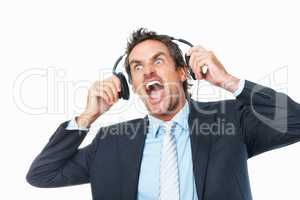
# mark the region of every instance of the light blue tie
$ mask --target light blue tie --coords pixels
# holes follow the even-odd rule
[[[159,195],[159,199],[162,200],[179,200],[179,193],[180,195],[179,186],[179,176],[178,169],[177,152],[176,141],[174,136],[173,133],[172,133],[175,127],[175,123],[173,122],[166,122],[163,128],[164,130],[163,142],[161,151],[160,170],[160,176]]]

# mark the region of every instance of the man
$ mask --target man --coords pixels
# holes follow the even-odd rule
[[[189,63],[198,80],[203,79],[214,85],[234,93],[237,99],[213,102],[196,102],[189,98],[187,78],[188,80],[187,66],[177,45],[169,38],[144,29],[140,29],[133,33],[127,47],[125,65],[133,90],[142,100],[150,113],[145,118],[132,120],[106,127],[102,127],[91,144],[84,148],[78,149],[91,124],[117,101],[120,90],[120,80],[115,76],[94,83],[88,93],[86,109],[81,115],[70,121],[61,124],[42,151],[33,162],[27,176],[28,183],[38,187],[56,187],[87,183],[91,183],[93,199],[137,199],[141,200],[152,199],[201,199],[218,200],[223,199],[236,200],[243,199],[252,200],[247,169],[247,159],[266,151],[300,141],[300,105],[291,100],[288,96],[246,80],[241,80],[228,73],[213,52],[207,50],[200,46],[192,47],[187,54],[190,58]],[[201,68],[204,64],[207,68],[205,75]]]

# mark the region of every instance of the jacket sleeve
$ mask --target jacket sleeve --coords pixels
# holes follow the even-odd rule
[[[300,105],[292,100],[292,99],[283,93],[277,92],[270,88],[262,86],[246,80],[244,88],[240,95],[237,97],[238,105],[238,118],[244,142],[246,143],[249,158],[264,152],[300,141]]]
[[[81,149],[77,149],[85,137],[88,131],[72,130],[68,130],[66,129],[68,122],[62,123],[51,137],[49,141],[40,154],[36,157],[31,165],[26,177],[27,181],[32,185],[38,187],[57,187],[73,185],[87,183],[89,182],[89,167],[93,159],[97,146],[97,142],[96,137],[91,144]]]

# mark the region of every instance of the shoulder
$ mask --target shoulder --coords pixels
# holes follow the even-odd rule
[[[108,126],[104,126],[99,129],[97,134],[96,137],[98,139],[107,139],[105,140],[113,139],[117,137],[127,136],[129,137],[136,134],[140,133],[142,128],[146,127],[148,122],[147,117],[143,117],[145,118],[139,118],[113,124]]]
[[[201,112],[208,114],[220,114],[228,112],[227,114],[239,110],[242,105],[238,100],[234,99],[229,99],[227,100],[223,100],[207,102],[196,101],[194,100],[189,101],[190,105],[191,111]]]

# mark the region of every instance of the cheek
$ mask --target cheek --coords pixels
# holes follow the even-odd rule
[[[143,92],[143,85],[142,81],[136,80],[132,80],[132,83],[131,81],[133,91],[138,94],[142,94]]]
[[[178,78],[178,73],[175,69],[175,66],[174,68],[169,65],[164,65],[166,66],[163,66],[159,68],[158,67],[156,71],[157,73],[160,77],[165,78],[168,80],[177,80]]]
[[[132,88],[134,92],[137,92],[138,90],[138,85],[137,87],[138,84],[132,81],[131,85],[132,83]]]

